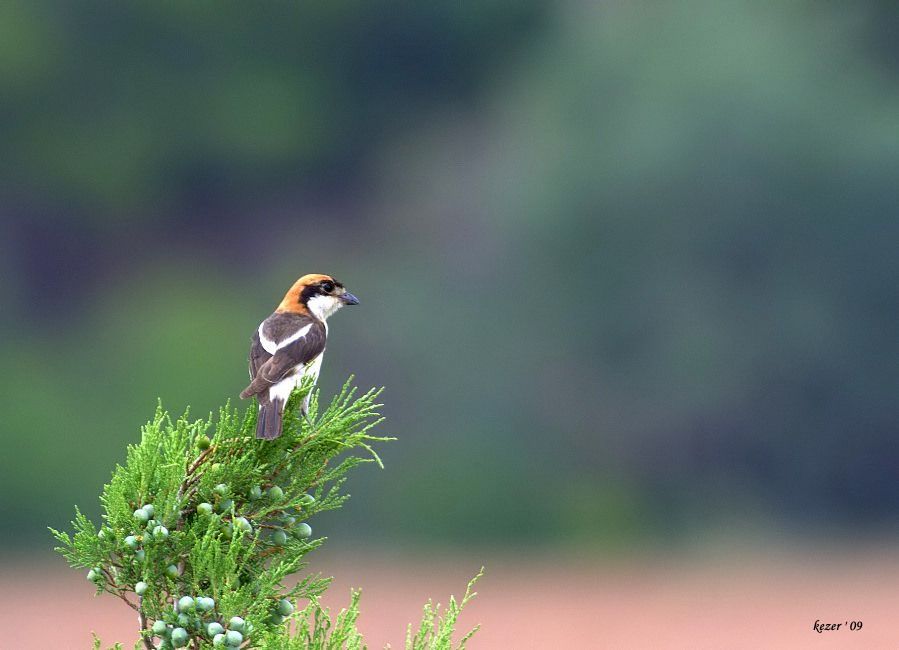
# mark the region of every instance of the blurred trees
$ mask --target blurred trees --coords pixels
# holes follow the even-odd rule
[[[160,394],[172,410],[190,402],[202,412],[242,387],[247,335],[297,274],[311,270],[331,271],[361,297],[364,312],[337,315],[322,386],[329,391],[353,370],[364,384],[387,384],[391,431],[402,439],[384,460],[393,465],[388,500],[369,495],[364,477],[349,507],[368,533],[508,541],[628,542],[636,537],[745,520],[809,525],[886,524],[896,513],[897,413],[896,314],[899,97],[875,4],[838,5],[693,1],[678,3],[482,3],[476,11],[460,3],[309,6],[274,4],[253,12],[237,5],[5,6],[0,105],[8,152],[0,163],[6,195],[3,275],[6,436],[26,447],[27,465],[2,467],[3,516],[34,531],[90,493]],[[65,404],[106,404],[108,420],[72,425]],[[49,393],[60,407],[45,409]]]

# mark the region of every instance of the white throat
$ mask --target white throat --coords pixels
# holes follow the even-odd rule
[[[344,304],[337,298],[332,296],[316,295],[311,298],[307,301],[306,305],[309,310],[315,317],[324,322],[331,315],[341,308]]]

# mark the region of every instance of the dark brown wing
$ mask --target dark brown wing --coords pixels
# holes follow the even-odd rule
[[[284,347],[277,350],[273,356],[258,366],[257,371],[251,383],[241,394],[242,398],[258,394],[283,379],[298,367],[303,365],[314,359],[324,351],[326,339],[325,329],[321,323],[313,323],[310,329],[304,336]]]
[[[261,344],[258,329],[253,334],[251,346],[249,354],[249,372],[251,380],[256,378],[259,368],[273,356],[265,350]]]

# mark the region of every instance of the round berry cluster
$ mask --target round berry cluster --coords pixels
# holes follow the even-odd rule
[[[300,512],[289,508],[272,510],[271,506],[281,503],[285,496],[282,487],[275,485],[264,491],[259,485],[249,488],[243,500],[252,504],[256,502],[265,502],[267,513],[264,521],[257,522],[254,528],[254,522],[245,516],[237,516],[235,512],[235,503],[228,485],[220,483],[213,487],[211,499],[198,504],[195,509],[200,516],[218,518],[223,536],[229,539],[233,537],[235,530],[239,530],[246,534],[251,534],[261,525],[263,532],[270,531],[265,539],[271,544],[279,547],[287,545],[290,535],[301,540],[311,538],[312,530],[308,523],[296,521]],[[307,493],[300,500],[300,507],[307,508],[315,503],[315,498]]]
[[[154,505],[150,503],[142,506],[133,512],[133,516],[138,528],[134,533],[126,536],[123,540],[123,544],[126,550],[133,552],[133,558],[139,562],[144,562],[146,555],[143,546],[149,542],[166,540],[169,536],[169,530],[162,522],[154,518],[156,514]],[[88,579],[94,582],[102,582],[106,577],[99,567],[94,567],[88,574]],[[108,529],[101,529],[97,535],[102,539],[107,538]],[[177,578],[178,572],[175,566],[175,574],[171,575],[171,571],[167,570],[167,574]]]
[[[236,648],[241,646],[246,638],[249,638],[253,631],[253,625],[239,616],[232,616],[226,624],[216,612],[214,599],[209,597],[182,596],[175,603],[170,616],[154,622],[151,628],[153,635],[161,640],[160,650],[185,647],[192,637],[210,641],[214,647]],[[280,599],[273,605],[270,623],[281,624],[294,610],[294,605],[287,599]]]
[[[156,620],[151,627],[152,634],[161,640],[160,650],[185,647],[192,637],[212,642],[214,647],[239,647],[252,632],[252,625],[239,616],[232,616],[226,626],[216,612],[214,598],[199,596],[195,598],[191,596],[183,596],[175,601],[172,612],[163,619]]]
[[[258,485],[234,491],[225,483],[218,483],[203,495],[207,498],[195,506],[196,517],[207,521],[207,525],[221,531],[222,536],[230,540],[239,530],[245,542],[252,540],[272,548],[289,546],[291,537],[305,541],[312,536],[311,526],[297,518],[307,516],[317,500],[308,493],[287,508],[284,489],[276,484],[265,489]],[[227,622],[217,613],[215,600],[210,597],[189,595],[174,599],[174,607],[153,623],[151,633],[160,639],[160,650],[186,647],[194,639],[209,642],[216,647],[240,647],[252,630],[252,625],[239,616],[233,616]],[[171,535],[155,505],[147,503],[133,510],[133,526],[113,553],[119,553],[124,561],[131,556],[131,566],[138,577],[153,574],[153,569],[147,565],[145,548],[153,553],[152,558],[161,560],[163,576],[175,582],[150,588],[145,579],[134,583],[133,590],[141,599],[139,606],[143,612],[145,594],[159,590],[163,593],[175,593],[183,571],[183,561],[167,551],[182,533],[173,516],[169,522],[175,532]],[[120,592],[123,586],[115,585],[122,567],[103,568],[95,565],[86,577],[100,588],[109,585]],[[294,610],[294,605],[287,599],[273,600],[265,625],[280,625]],[[97,535],[108,542],[115,536],[111,529],[103,527]]]

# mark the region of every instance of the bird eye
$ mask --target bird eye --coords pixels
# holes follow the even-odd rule
[[[330,281],[326,281],[321,284],[321,286],[322,290],[327,293],[333,292],[334,288],[334,283]]]

